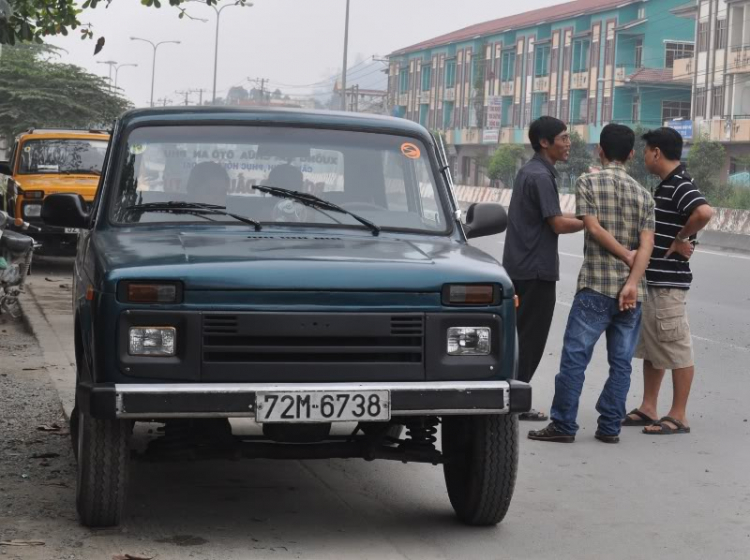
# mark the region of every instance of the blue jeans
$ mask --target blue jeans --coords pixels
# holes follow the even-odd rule
[[[617,300],[585,288],[576,295],[569,316],[565,334],[560,369],[555,379],[555,394],[551,410],[551,418],[558,430],[574,436],[579,427],[576,421],[580,399],[585,377],[585,371],[591,360],[594,348],[602,334],[606,333],[609,368],[609,376],[595,408],[600,414],[598,421],[598,432],[607,435],[619,435],[622,421],[626,415],[626,400],[630,385],[633,357],[638,339],[641,321],[641,303],[633,310],[621,312]]]

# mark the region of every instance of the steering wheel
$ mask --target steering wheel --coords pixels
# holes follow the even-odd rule
[[[343,208],[354,211],[361,210],[368,211],[366,210],[382,211],[386,211],[387,208],[373,203],[365,202],[351,202],[349,203],[344,203],[340,205]]]

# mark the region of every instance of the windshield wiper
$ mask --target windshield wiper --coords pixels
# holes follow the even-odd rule
[[[338,205],[311,194],[299,192],[283,188],[270,186],[252,185],[253,189],[270,194],[277,197],[295,200],[304,205],[319,209],[324,209],[345,214],[350,216],[364,225],[369,228],[374,236],[379,235],[381,228],[369,220],[345,209]]]
[[[262,224],[256,220],[243,216],[227,212],[225,206],[210,204],[175,201],[168,202],[157,202],[137,204],[126,207],[126,210],[133,210],[145,212],[149,211],[158,212],[190,213],[197,215],[221,215],[231,217],[241,222],[254,226],[256,231],[262,230]]]

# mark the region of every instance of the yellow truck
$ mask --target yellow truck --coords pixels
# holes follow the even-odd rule
[[[41,253],[63,254],[75,251],[78,231],[74,229],[45,226],[40,215],[43,201],[50,194],[62,193],[81,194],[89,206],[93,201],[96,193],[109,140],[109,134],[103,131],[86,130],[30,129],[16,137],[8,162],[0,162],[0,174],[8,176],[0,207],[14,217],[18,226],[24,220],[42,229],[30,235],[42,244]]]

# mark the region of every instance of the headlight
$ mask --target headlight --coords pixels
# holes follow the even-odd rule
[[[41,216],[41,210],[42,206],[39,204],[28,204],[24,206],[24,217],[31,217],[36,218]]]
[[[466,355],[470,356],[489,355],[491,350],[491,329],[488,327],[450,327],[448,331],[447,353],[450,355]]]
[[[176,329],[173,327],[131,327],[129,333],[129,354],[135,356],[157,356],[166,357],[175,355],[176,343]]]

